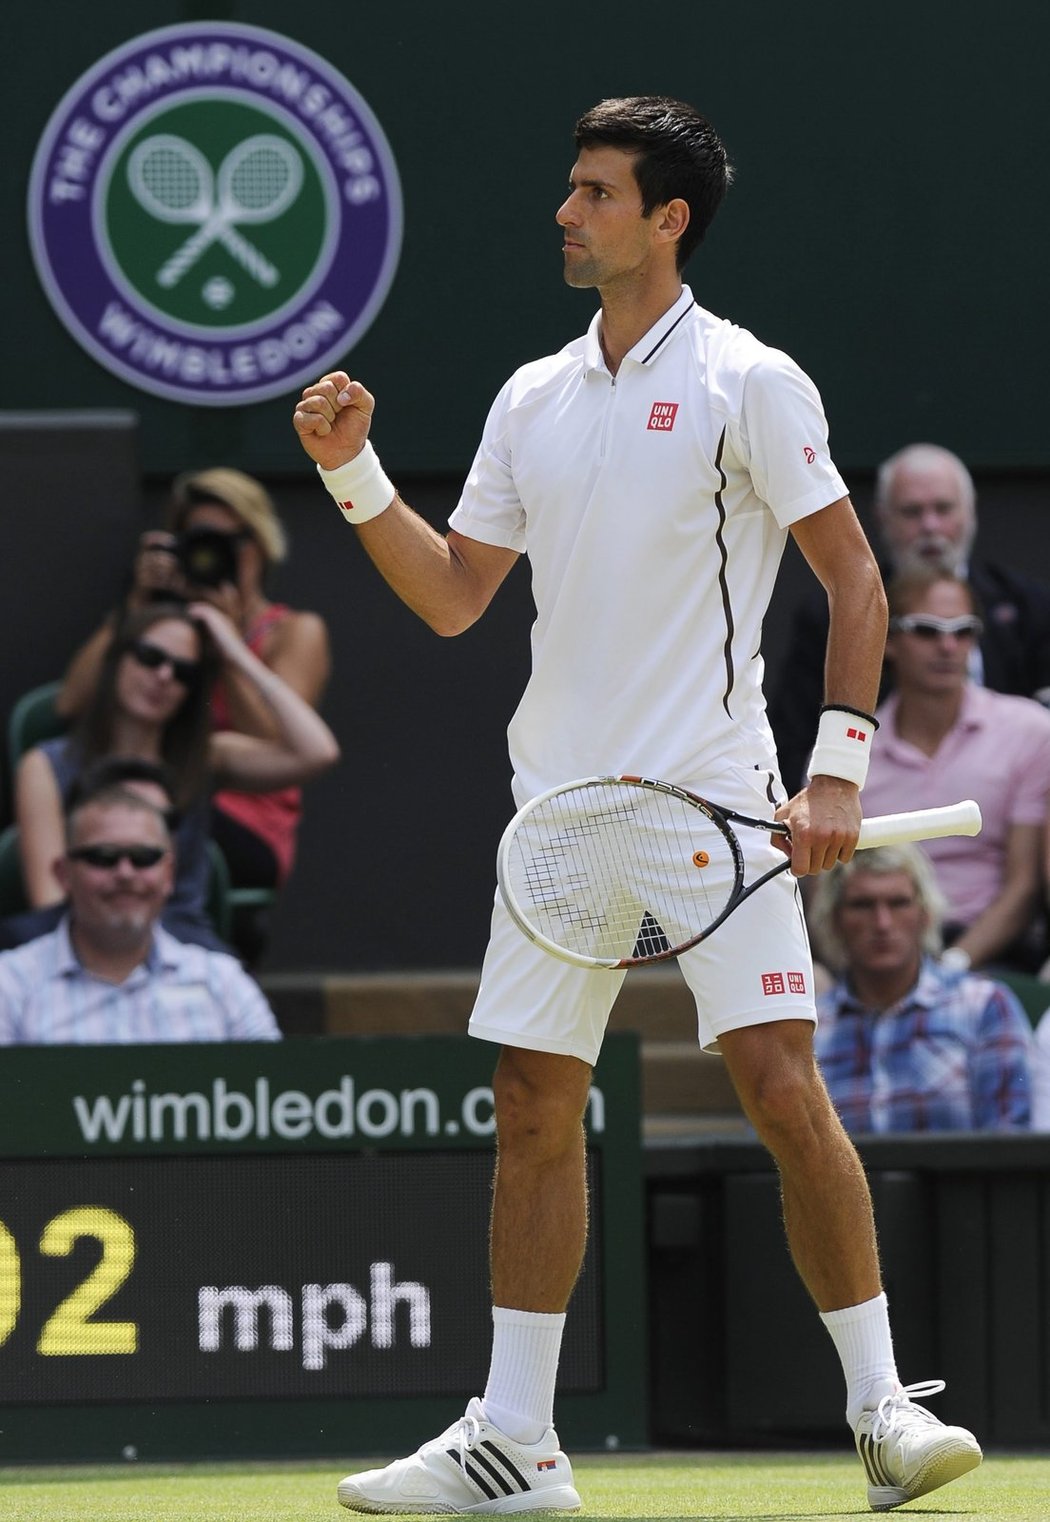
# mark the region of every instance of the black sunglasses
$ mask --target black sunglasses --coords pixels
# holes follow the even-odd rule
[[[68,851],[69,859],[85,863],[93,868],[111,870],[125,859],[136,869],[146,869],[157,865],[167,854],[167,848],[142,844],[131,845],[97,844],[78,847]]]
[[[965,615],[952,618],[944,618],[933,615],[908,614],[895,617],[890,622],[890,631],[912,633],[923,639],[931,641],[947,634],[967,640],[979,638],[983,628],[981,620],[974,615]]]
[[[129,652],[140,665],[148,669],[159,669],[166,665],[170,666],[174,677],[181,685],[189,687],[196,681],[200,670],[200,662],[173,657],[170,653],[146,640],[139,639],[128,646]]]

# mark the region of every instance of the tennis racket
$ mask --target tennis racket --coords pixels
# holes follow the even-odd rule
[[[235,145],[225,156],[215,177],[205,156],[191,142],[171,134],[156,134],[139,143],[128,158],[129,187],[142,208],[159,222],[193,224],[197,229],[165,263],[155,277],[162,287],[172,288],[217,240],[259,284],[271,289],[281,276],[264,254],[238,231],[237,224],[268,223],[284,213],[298,197],[303,181],[303,162],[292,144],[272,134],[256,134]]]
[[[705,939],[747,898],[790,866],[789,856],[749,884],[744,882],[745,860],[735,826],[785,837],[790,832],[782,822],[753,818],[717,805],[669,783],[632,776],[603,776],[572,781],[539,795],[519,810],[503,834],[497,858],[497,878],[505,905],[521,931],[537,945],[564,961],[586,968],[622,969],[672,959]],[[874,817],[862,822],[858,849],[952,835],[976,835],[982,826],[978,804],[968,800],[946,807]]]

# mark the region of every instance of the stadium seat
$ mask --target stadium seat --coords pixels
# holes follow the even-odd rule
[[[0,917],[23,913],[29,906],[26,897],[23,879],[17,825],[11,824],[0,832]]]
[[[57,680],[43,684],[24,693],[13,706],[8,720],[7,749],[9,773],[12,777],[18,762],[25,752],[42,741],[63,734],[68,726],[67,721],[56,712],[55,703],[62,684]]]
[[[233,884],[228,864],[218,844],[209,839],[208,848],[211,871],[207,907],[217,933],[242,953],[251,952],[252,946],[248,933],[252,911],[260,915],[269,909],[276,900],[277,894],[273,889],[238,887]]]
[[[206,909],[217,934],[225,940],[229,939],[231,916],[229,901],[230,887],[229,868],[221,850],[214,841],[208,840],[207,845],[209,865],[209,876]]]

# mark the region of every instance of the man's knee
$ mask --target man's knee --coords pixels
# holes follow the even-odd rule
[[[720,1043],[744,1110],[761,1135],[767,1132],[784,1134],[823,1128],[829,1118],[830,1103],[812,1051],[812,1027],[805,1021],[786,1021],[748,1028],[722,1037]]]
[[[573,1057],[514,1048],[503,1048],[493,1082],[498,1142],[502,1154],[512,1150],[552,1157],[577,1144],[590,1087],[591,1071],[589,1065]]]

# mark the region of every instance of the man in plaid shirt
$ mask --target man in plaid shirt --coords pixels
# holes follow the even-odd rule
[[[820,953],[840,971],[839,981],[817,1000],[819,1023],[814,1047],[832,1099],[847,1129],[851,1133],[1028,1129],[1030,1122],[1030,1070],[1032,1042],[1031,1026],[1013,992],[989,978],[951,965],[951,953],[938,962],[942,900],[927,859],[913,846],[867,850],[820,879],[809,916]]]

